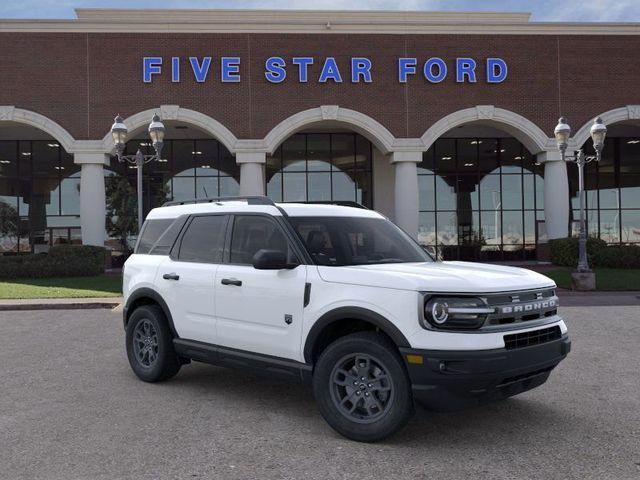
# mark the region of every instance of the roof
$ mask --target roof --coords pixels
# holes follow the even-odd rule
[[[146,219],[176,218],[182,215],[193,214],[220,213],[264,213],[275,216],[282,216],[281,208],[287,215],[295,217],[300,216],[317,216],[322,217],[333,216],[379,218],[385,218],[376,211],[346,206],[286,203],[278,203],[274,205],[255,205],[241,201],[229,201],[166,206],[157,208],[150,211]]]
[[[591,35],[595,34],[614,35],[640,34],[640,23],[612,23],[530,22],[530,13],[516,12],[457,12],[399,11],[277,10],[173,9],[76,9],[77,19],[0,19],[0,32],[85,32],[168,33],[305,33],[325,34],[348,33],[381,34],[516,34]]]

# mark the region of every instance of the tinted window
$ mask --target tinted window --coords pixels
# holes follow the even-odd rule
[[[253,257],[258,250],[263,249],[277,250],[286,252],[289,257],[291,257],[287,240],[281,228],[272,220],[266,217],[258,216],[235,216],[231,245],[230,262],[238,264],[252,264]]]
[[[178,218],[169,226],[155,243],[149,253],[152,255],[168,255],[180,232],[185,223],[187,216],[182,217],[184,218]]]
[[[182,238],[178,258],[181,261],[208,263],[221,263],[223,254],[224,245],[225,229],[228,216],[219,215],[217,216],[202,216],[194,217],[188,226],[186,231]]]
[[[158,219],[156,220],[147,220],[144,225],[137,248],[135,253],[142,254],[147,254],[154,244],[171,224],[173,223],[174,219]]]
[[[424,262],[433,260],[399,228],[387,220],[379,218],[331,217],[290,217],[290,220],[315,262],[320,265],[337,266],[389,263]]]

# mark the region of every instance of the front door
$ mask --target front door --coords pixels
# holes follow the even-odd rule
[[[178,335],[184,339],[190,339],[213,344],[217,343],[215,319],[216,315],[215,294],[214,296],[216,272],[222,262],[228,215],[203,215],[193,217],[188,223],[185,231],[172,252],[172,258],[168,258],[159,266],[156,283],[162,296],[168,304]]]
[[[300,344],[301,340],[304,295],[306,276],[306,266],[300,265],[293,269],[273,270],[257,270],[252,265],[253,256],[259,249],[284,250],[292,261],[297,259],[281,226],[272,217],[260,215],[235,215],[233,222],[228,263],[221,264],[216,273],[216,301],[218,343],[223,346],[302,361]]]

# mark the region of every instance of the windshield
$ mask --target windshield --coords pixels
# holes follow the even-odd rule
[[[316,264],[328,266],[342,266],[390,263],[428,262],[433,259],[415,242],[406,234],[389,220],[379,218],[345,217],[288,217]]]

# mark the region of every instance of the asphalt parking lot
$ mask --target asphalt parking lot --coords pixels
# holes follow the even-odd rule
[[[488,407],[455,413],[436,414],[420,409],[407,429],[379,444],[360,444],[343,439],[331,430],[317,413],[310,390],[303,385],[200,364],[185,366],[176,378],[164,384],[146,384],[136,380],[125,359],[120,315],[103,310],[0,312],[0,479],[120,479],[209,478],[232,479],[319,479],[374,478],[378,479],[513,478],[554,478],[640,479],[640,306],[618,307],[571,307],[562,309],[573,337],[573,350],[568,359],[555,370],[548,383],[531,392]]]

